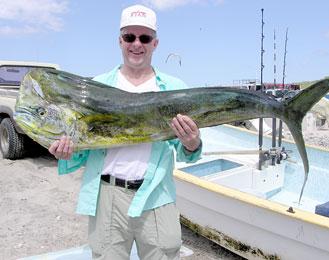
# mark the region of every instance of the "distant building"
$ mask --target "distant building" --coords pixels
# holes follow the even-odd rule
[[[288,97],[292,96],[296,94],[301,90],[300,85],[296,84],[284,84],[264,83],[262,88],[262,86],[258,80],[254,79],[246,79],[242,80],[235,80],[233,81],[233,85],[228,85],[225,87],[232,87],[242,89],[255,90],[257,91],[262,90],[267,93],[275,96],[279,98],[285,97],[288,96]]]

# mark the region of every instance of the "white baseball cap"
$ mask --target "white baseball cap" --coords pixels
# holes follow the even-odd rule
[[[155,31],[157,30],[156,17],[156,15],[154,11],[148,8],[141,5],[134,5],[123,10],[122,12],[120,24],[120,29],[124,28],[122,27],[132,26],[134,25],[147,27]]]

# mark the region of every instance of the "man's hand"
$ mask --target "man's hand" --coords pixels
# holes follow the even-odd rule
[[[73,149],[74,147],[73,143],[70,136],[64,136],[59,140],[57,140],[52,144],[48,150],[50,153],[54,155],[56,159],[60,159],[67,160],[71,159],[74,153]]]
[[[201,140],[200,140],[199,136],[200,132],[195,122],[187,116],[178,114],[175,118],[173,118],[172,124],[172,128],[176,135],[179,139],[184,147],[190,151],[195,151],[200,145]]]

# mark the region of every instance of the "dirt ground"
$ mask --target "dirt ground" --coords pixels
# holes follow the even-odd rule
[[[0,158],[0,256],[1,260],[12,260],[40,254],[82,246],[87,244],[87,229],[88,217],[75,213],[76,206],[82,175],[81,171],[63,176],[57,176],[57,161],[51,156],[46,154],[41,156],[13,161]],[[195,254],[184,259],[194,260],[231,259],[243,259],[198,235],[183,226],[183,244],[193,250]]]

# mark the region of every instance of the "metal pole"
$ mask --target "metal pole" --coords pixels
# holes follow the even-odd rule
[[[285,75],[286,59],[287,49],[288,33],[288,27],[286,30],[285,47],[284,55],[283,70],[283,77],[282,82],[283,88],[284,88],[286,73]],[[282,143],[282,122],[280,119],[279,126],[279,132],[278,147],[281,147]]]
[[[272,118],[272,146],[273,152],[276,148],[276,118]],[[276,39],[275,28],[274,30],[274,91],[276,87]],[[275,160],[276,162],[274,155],[272,158],[272,165],[275,165]]]
[[[261,91],[263,91],[263,71],[264,67],[263,60],[263,55],[265,51],[264,50],[263,46],[264,34],[263,35],[264,23],[265,25],[263,18],[264,9],[262,7],[261,11],[262,13],[262,17],[261,36],[261,83],[260,81],[261,87]],[[259,149],[260,153],[259,158],[259,170],[263,169],[262,168],[262,154],[263,136],[263,118],[260,118],[259,121]]]
[[[275,28],[274,31],[274,86],[276,86],[276,39]]]

